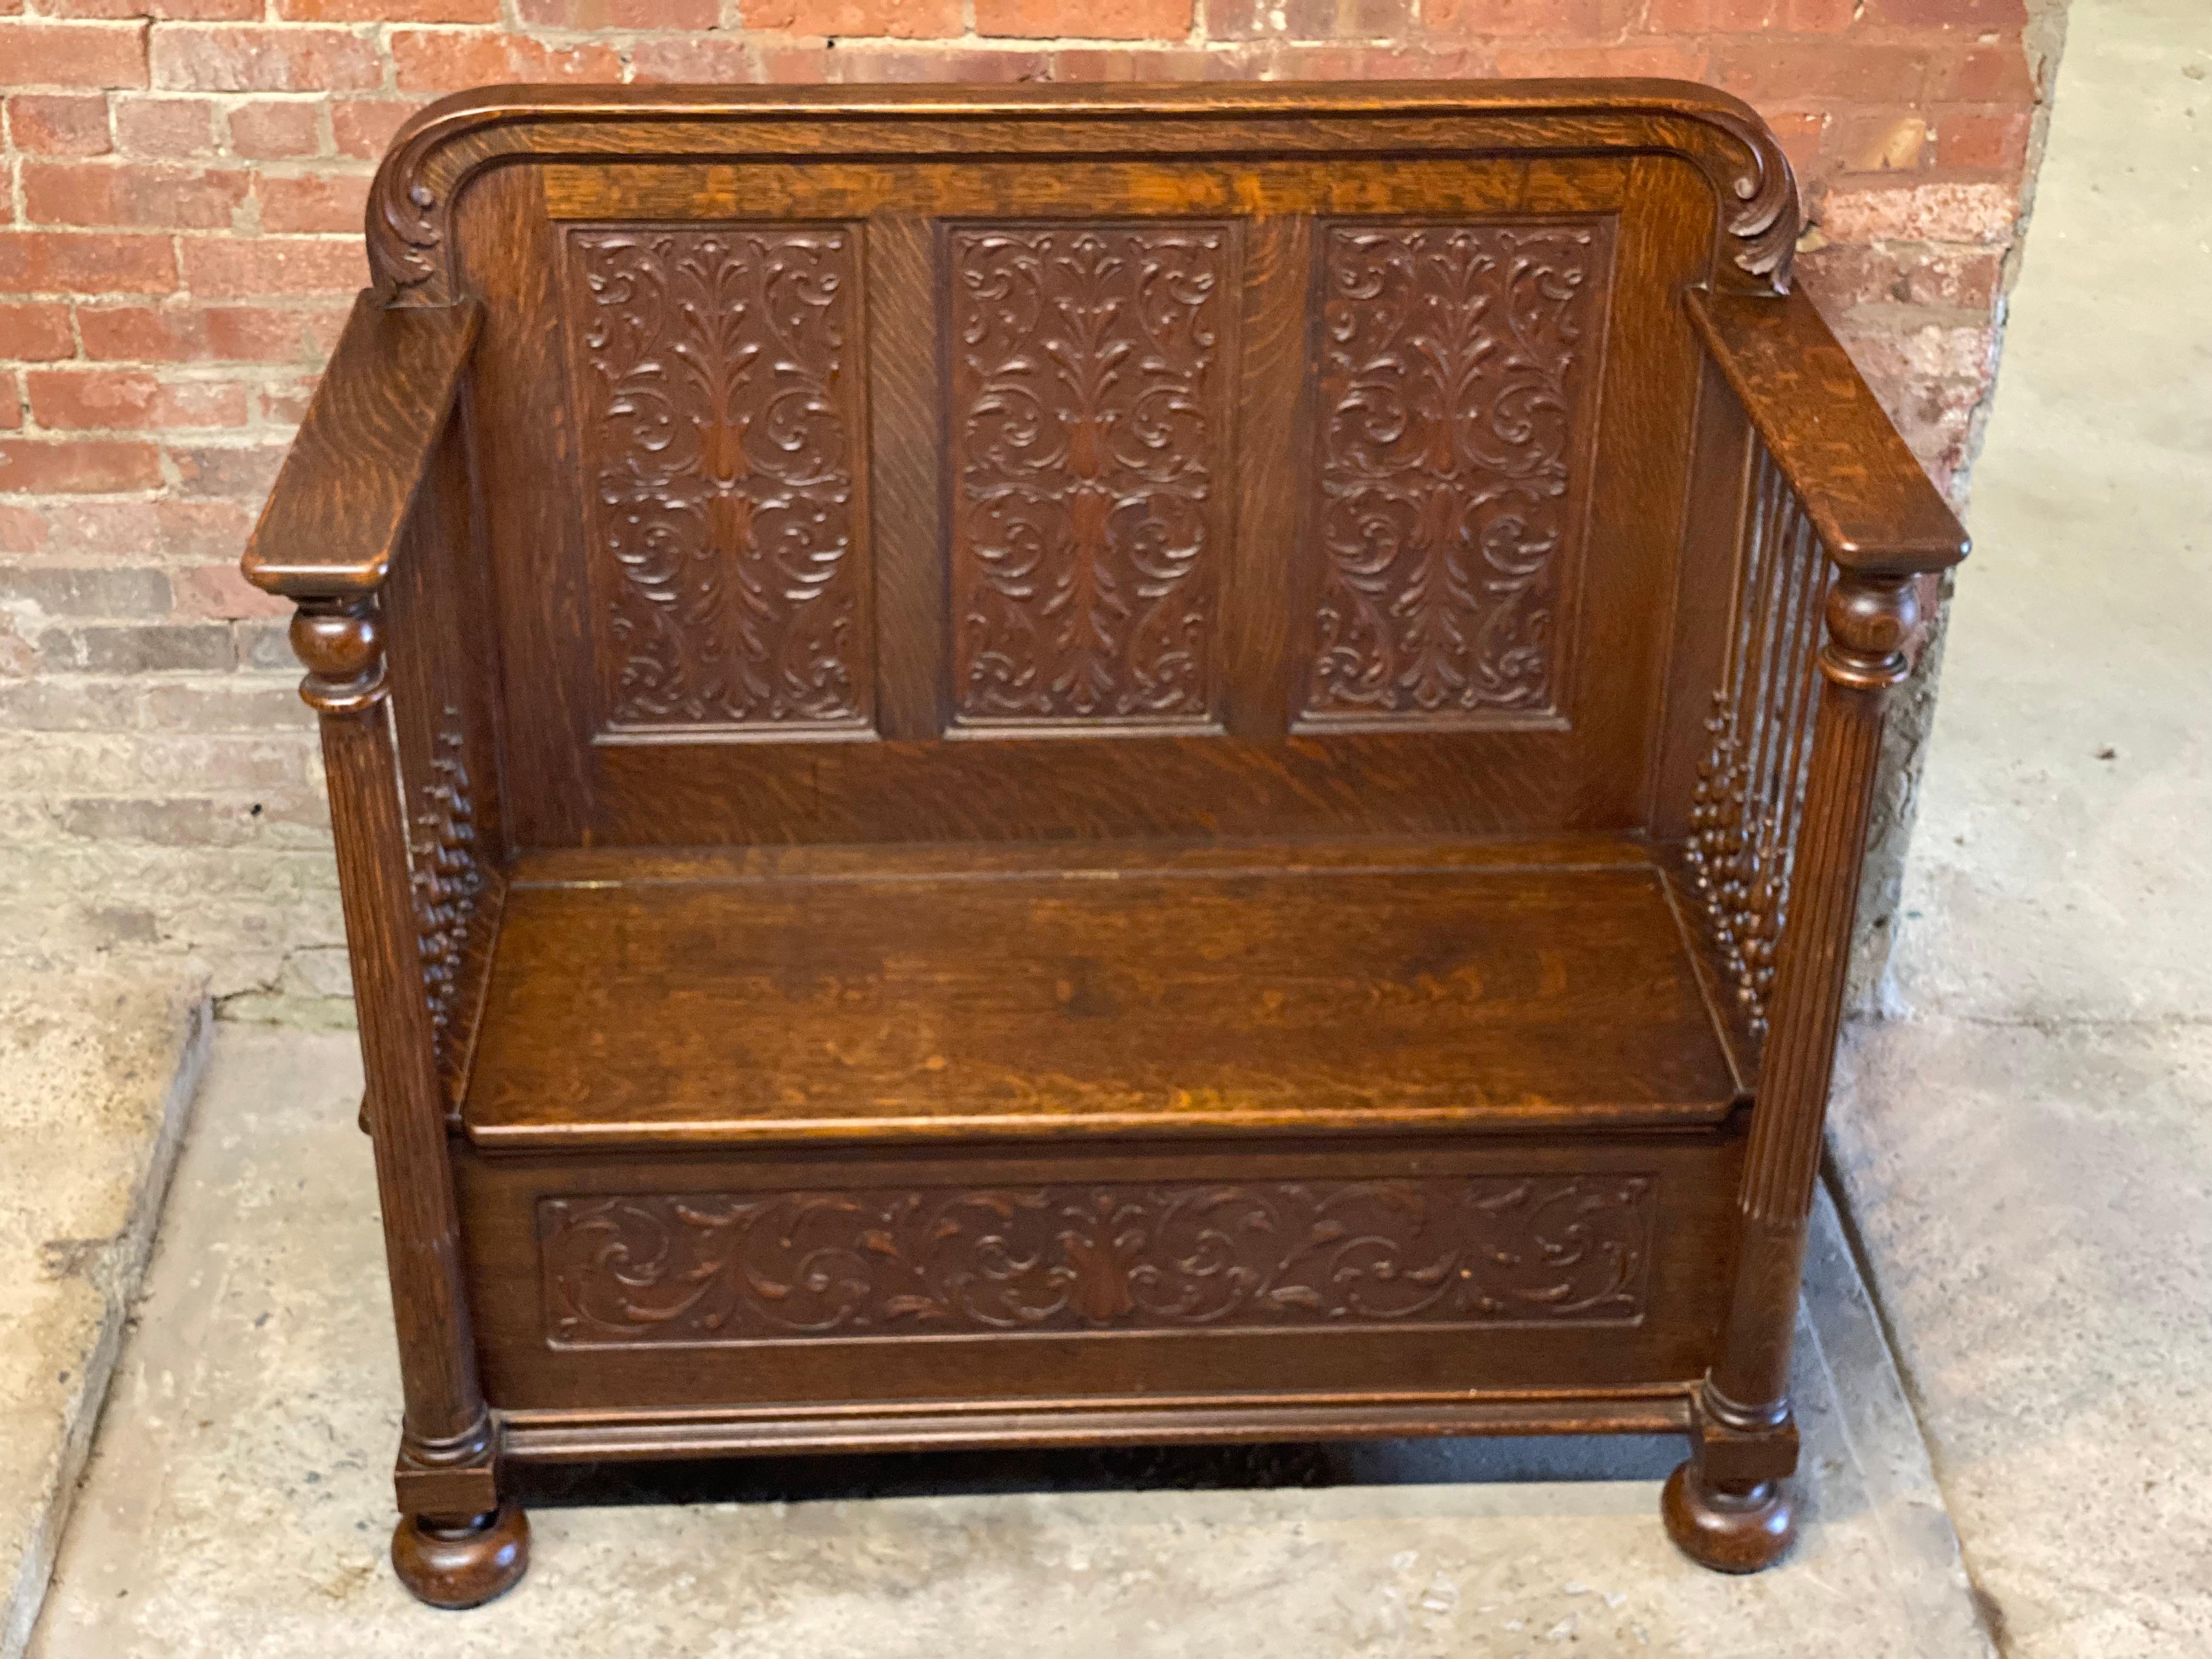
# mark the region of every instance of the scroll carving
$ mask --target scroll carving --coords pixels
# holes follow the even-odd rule
[[[1686,857],[1711,935],[1735,980],[1736,995],[1754,1034],[1765,1030],[1812,751],[1820,681],[1816,668],[1828,579],[1827,560],[1809,523],[1763,447],[1756,457],[1727,678],[1714,694],[1707,748],[1693,793]]]
[[[459,708],[448,705],[443,711],[428,765],[429,778],[419,784],[410,828],[412,878],[421,969],[441,1064],[450,1061],[457,1000],[470,926],[486,882],[476,850],[475,811],[465,759],[465,732]]]
[[[1492,1176],[1313,1182],[1068,1184],[1025,1188],[635,1195],[540,1200],[538,1226],[549,1340],[560,1346],[705,1345],[805,1338],[1018,1332],[1062,1333],[1634,1322],[1644,1312],[1656,1191],[1650,1176]]]
[[[592,555],[605,724],[615,731],[863,725],[869,711],[868,642],[854,475],[860,424],[853,233],[838,228],[806,227],[651,231],[580,229],[569,233],[569,256],[577,289],[577,355],[591,463]]]
[[[1780,147],[1754,111],[1723,92],[1674,85],[1647,93],[1571,83],[1463,83],[1389,91],[1276,85],[1060,93],[1049,103],[1029,89],[964,88],[955,99],[932,91],[855,91],[835,110],[817,100],[768,96],[738,100],[655,88],[498,88],[441,100],[401,130],[373,182],[367,216],[368,259],[377,289],[397,304],[444,306],[457,298],[452,244],[453,209],[471,178],[513,156],[568,155],[730,160],[791,153],[775,142],[754,149],[753,132],[778,123],[835,121],[850,155],[896,155],[902,146],[877,131],[914,119],[1025,125],[1049,112],[1074,122],[1102,113],[1170,120],[1230,117],[1255,124],[1255,146],[1311,148],[1312,123],[1327,122],[1351,148],[1359,125],[1442,117],[1490,125],[1496,137],[1481,148],[1518,156],[1655,152],[1676,155],[1705,177],[1720,203],[1724,240],[1717,278],[1742,292],[1786,293],[1801,220],[1796,181]]]
[[[947,257],[953,405],[951,437],[955,708],[963,724],[1080,720],[1202,721],[1210,712],[1217,540],[1214,507],[1227,413],[1222,331],[1229,307],[1227,229],[1218,224],[960,228],[951,233]]]
[[[1335,224],[1328,230],[1322,270],[1319,456],[1310,531],[1319,543],[1322,574],[1305,714],[1314,720],[1538,717],[1555,714],[1560,683],[1559,638],[1582,490],[1588,414],[1594,396],[1609,277],[1610,233],[1601,222],[1473,225]]]

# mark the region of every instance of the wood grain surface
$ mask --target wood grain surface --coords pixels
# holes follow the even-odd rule
[[[398,1569],[423,1600],[460,1606],[513,1583],[527,1555],[500,1461],[1413,1433],[1683,1431],[1692,1447],[1663,1511],[1687,1553],[1733,1571],[1775,1559],[1791,1531],[1790,1345],[1886,691],[1905,674],[1920,590],[1966,550],[1960,527],[1790,274],[1797,197],[1774,137],[1736,100],[1675,82],[1320,86],[494,88],[441,100],[401,131],[370,191],[371,292],[352,313],[244,563],[252,580],[288,596],[324,732],[404,1386]]]
[[[689,1144],[799,1139],[1223,1133],[1268,1126],[1360,1129],[1711,1121],[1734,1102],[1732,1079],[1677,925],[1651,867],[1339,868],[1286,872],[1259,863],[1243,871],[660,882],[517,887],[510,892],[465,1121],[484,1146]]]

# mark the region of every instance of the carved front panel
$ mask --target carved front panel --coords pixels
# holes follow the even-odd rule
[[[558,1346],[732,1343],[806,1337],[1370,1327],[1632,1322],[1644,1316],[1656,1187],[1650,1176],[1481,1176],[1296,1182],[1072,1184],[1024,1188],[632,1195],[539,1200],[538,1223],[548,1339]]]
[[[1498,224],[1330,223],[1321,236],[1316,467],[1307,535],[1318,545],[1319,587],[1304,709],[1305,719],[1495,724],[1556,714],[1561,695],[1565,628],[1609,278],[1611,237],[1607,221]]]
[[[1228,228],[1215,223],[962,227],[948,233],[946,256],[954,710],[963,726],[1083,720],[1201,723],[1212,712],[1219,562],[1214,501],[1224,488],[1229,370],[1224,337],[1233,307]]]
[[[601,664],[603,725],[615,732],[865,725],[871,709],[870,647],[855,477],[862,455],[856,233],[839,226],[574,230],[568,234],[574,338],[589,467],[594,628]]]

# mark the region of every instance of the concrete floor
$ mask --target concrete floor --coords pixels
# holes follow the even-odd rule
[[[1656,1486],[1674,1451],[1654,1442],[1398,1447],[1350,1452],[750,1469],[683,1508],[640,1477],[553,1491],[536,1509],[537,1567],[513,1596],[473,1615],[435,1615],[409,1603],[382,1564],[396,1395],[366,1148],[349,1126],[357,1075],[346,1037],[224,1031],[33,1652],[36,1659],[276,1654],[908,1655],[1015,1645],[1070,1654],[1503,1655],[1561,1650],[1750,1656],[1982,1654],[2114,1659],[2212,1652],[2212,1475],[2203,1382],[2212,1368],[2212,758],[2199,726],[2212,681],[2212,13],[2201,0],[2075,0],[2051,145],[1974,511],[1980,550],[1960,580],[1889,1019],[1853,1031],[1835,1115],[1835,1165],[1904,1373],[1903,1388],[1825,1206],[1808,1288],[1797,1382],[1808,1438],[1808,1528],[1790,1562],[1749,1582],[1714,1578],[1674,1557],[1655,1521]]]
[[[0,1659],[20,1653],[36,1615],[120,1348],[130,1301],[148,1255],[190,1102],[204,1064],[212,1018],[202,984],[177,970],[139,975],[108,971],[0,976]]]
[[[2042,180],[1972,514],[1978,549],[1960,579],[1906,896],[1895,992],[1911,1016],[1863,1028],[1847,1052],[1832,1139],[1846,1195],[1974,1577],[2008,1655],[2112,1658],[2212,1653],[2212,9],[2201,0],[2075,0]]]
[[[1786,1566],[1747,1581],[1713,1576],[1677,1556],[1657,1522],[1658,1483],[1681,1454],[1678,1440],[1406,1443],[1358,1449],[732,1466],[670,1505],[671,1487],[633,1476],[553,1490],[534,1506],[532,1572],[507,1598],[470,1614],[436,1613],[412,1603],[386,1565],[397,1385],[368,1147],[351,1123],[360,1076],[350,1036],[222,1029],[84,1488],[31,1653],[34,1659],[238,1659],[238,1656],[728,1656],[888,1659],[1016,1647],[1071,1656],[1267,1655],[1305,1659],[1584,1651],[1720,1656],[1975,1656],[1988,1652],[1912,1418],[1830,1209],[1820,1209],[1796,1372],[1808,1464],[1804,1535]]]

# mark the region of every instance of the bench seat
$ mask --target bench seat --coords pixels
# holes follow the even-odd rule
[[[1559,842],[1007,848],[979,860],[973,847],[677,854],[663,850],[546,853],[523,859],[507,894],[464,1115],[467,1133],[485,1151],[801,1141],[1158,1135],[1452,1127],[1591,1127],[1711,1123],[1743,1093],[1666,877],[1638,842],[1592,837]]]

